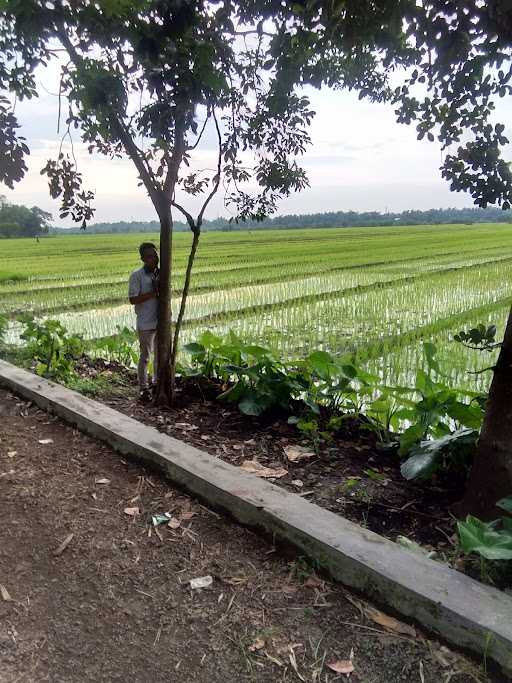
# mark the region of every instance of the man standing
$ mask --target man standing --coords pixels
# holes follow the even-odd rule
[[[151,392],[148,383],[148,373],[147,368],[150,355],[153,354],[154,377],[153,383],[156,379],[156,367],[155,340],[157,323],[158,305],[159,260],[156,248],[153,243],[145,242],[140,245],[139,250],[140,257],[144,265],[130,274],[129,282],[129,301],[135,307],[136,323],[140,347],[140,355],[137,369],[141,400],[147,401],[151,400]]]

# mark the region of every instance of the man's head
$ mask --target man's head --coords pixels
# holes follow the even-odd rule
[[[154,244],[149,242],[143,242],[139,247],[139,251],[140,257],[145,266],[150,270],[153,271],[157,268],[159,261],[158,254],[156,248]]]

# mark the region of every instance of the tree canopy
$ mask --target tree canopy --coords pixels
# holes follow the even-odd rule
[[[223,137],[221,171],[226,187],[226,201],[240,217],[260,217],[271,212],[280,195],[303,188],[307,181],[296,160],[308,142],[307,127],[312,115],[306,98],[292,94],[295,85],[306,85],[356,88],[363,97],[394,102],[399,122],[415,122],[419,137],[437,138],[446,150],[441,172],[455,190],[469,191],[477,205],[498,204],[508,208],[511,196],[512,175],[500,152],[507,141],[503,125],[492,120],[494,98],[509,94],[512,71],[509,64],[512,29],[512,10],[506,0],[421,1],[417,0],[303,0],[289,4],[272,1],[125,0],[77,1],[3,0],[0,6],[0,88],[21,98],[37,96],[34,67],[58,56],[64,48],[70,61],[62,61],[61,95],[67,97],[66,125],[78,127],[91,149],[113,156],[126,152],[134,159],[142,181],[155,202],[154,187],[166,188],[172,180],[165,169],[180,138],[184,162],[200,134],[201,119],[222,111],[218,125]],[[92,216],[91,195],[81,190],[81,178],[71,162],[63,157],[46,165],[52,195],[61,197],[63,211],[79,221]],[[0,148],[4,158],[0,178],[10,186],[24,176],[27,145],[17,134],[17,122],[5,96],[0,102]],[[215,169],[209,174],[188,173],[177,179],[183,189],[194,194],[209,190],[218,177]],[[398,88],[391,85],[396,67],[405,67]],[[254,165],[242,163],[242,153],[250,149],[256,157]],[[260,190],[254,197],[246,188],[251,178]],[[134,142],[142,137],[147,141],[143,150]]]
[[[50,214],[35,206],[31,208],[19,205],[10,204],[5,201],[3,197],[0,197],[0,237],[34,237],[48,232],[49,227],[48,222],[52,218]]]
[[[507,0],[397,0],[230,0],[0,0],[0,90],[17,99],[36,97],[36,69],[57,59],[60,69],[58,118],[65,117],[65,136],[76,130],[89,149],[111,158],[126,154],[131,160],[159,218],[161,259],[158,335],[159,377],[164,378],[170,365],[170,380],[165,388],[159,379],[159,396],[171,394],[177,344],[203,218],[211,199],[220,189],[235,220],[261,219],[274,211],[280,198],[306,187],[308,180],[298,161],[309,143],[308,126],[314,114],[301,86],[349,88],[372,100],[393,102],[399,122],[415,123],[419,138],[438,139],[445,151],[442,173],[453,189],[469,191],[476,203],[484,207],[490,203],[509,209],[512,192],[512,173],[500,153],[507,142],[504,125],[493,121],[494,99],[510,93],[512,71],[509,67],[512,13]],[[85,189],[74,159],[61,152],[45,166],[51,195],[61,200],[61,214],[84,224],[94,215],[93,194]],[[8,97],[0,98],[0,180],[11,186],[25,175],[28,147],[18,132],[18,124]],[[171,341],[171,268],[173,211],[183,215],[194,235],[182,294]],[[217,142],[215,163],[194,167],[194,153],[208,125]],[[175,199],[178,188],[191,195],[202,195],[204,201],[196,217]]]

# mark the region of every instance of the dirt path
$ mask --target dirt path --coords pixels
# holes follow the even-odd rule
[[[499,677],[486,678],[472,663],[418,633],[396,634],[369,617],[367,606],[349,592],[316,576],[302,558],[286,557],[263,539],[181,494],[158,476],[129,463],[108,448],[2,390],[0,395],[0,683],[109,681],[158,682],[318,681],[347,680],[345,675],[332,672],[326,664],[352,658],[354,671],[348,680],[368,683],[501,681]],[[151,526],[151,515],[171,511],[175,528]],[[211,574],[213,583],[210,589],[190,590],[189,579]],[[124,508],[139,508],[140,514],[130,517]]]

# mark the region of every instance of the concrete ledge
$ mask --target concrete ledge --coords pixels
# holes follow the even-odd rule
[[[410,552],[391,542],[270,483],[248,474],[202,451],[159,432],[100,403],[0,360],[0,384],[69,422],[90,435],[107,442],[117,450],[159,468],[175,483],[217,508],[228,512],[243,524],[263,529],[291,543],[302,552],[315,559],[337,580],[390,607],[458,646],[487,656],[512,676],[512,598],[441,564]]]

